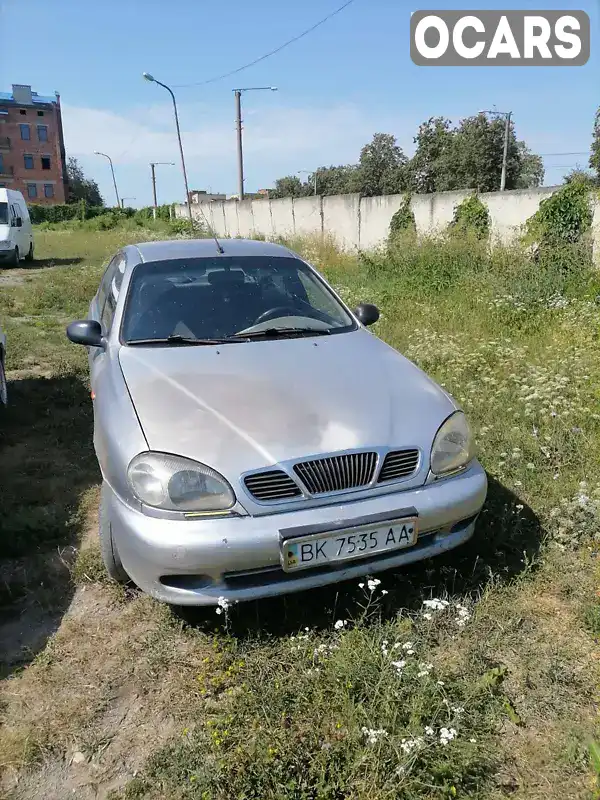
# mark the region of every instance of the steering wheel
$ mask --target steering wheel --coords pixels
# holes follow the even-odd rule
[[[255,320],[253,324],[257,325],[263,322],[283,316],[296,316],[299,314],[298,310],[290,306],[278,306],[270,309],[260,314]]]

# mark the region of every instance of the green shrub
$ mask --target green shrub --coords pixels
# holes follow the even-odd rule
[[[41,205],[33,204],[28,206],[32,224],[40,224],[45,222],[54,224],[76,220],[83,221],[93,219],[106,214],[113,214],[123,218],[133,217],[137,211],[132,208],[109,208],[102,206],[91,206],[82,201],[70,204]]]
[[[529,243],[537,243],[540,247],[557,246],[578,242],[584,233],[590,229],[592,220],[592,213],[589,186],[583,181],[573,180],[541,202],[538,211],[527,221],[525,241]]]
[[[465,199],[455,208],[452,222],[451,222],[449,231],[451,235],[471,235],[480,240],[487,239],[489,234],[490,221],[488,209],[477,195],[472,195]]]
[[[154,220],[154,209],[151,205],[138,210],[135,213],[135,219],[138,224],[145,225],[150,220]],[[156,220],[170,221],[172,206],[171,204],[165,204],[157,207],[156,210]]]

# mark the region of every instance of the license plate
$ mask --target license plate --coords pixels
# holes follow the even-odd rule
[[[402,519],[370,526],[362,526],[333,532],[311,535],[285,540],[281,543],[281,560],[283,569],[288,572],[314,567],[337,562],[365,558],[384,552],[396,550],[412,546],[417,542],[417,518],[403,518]]]

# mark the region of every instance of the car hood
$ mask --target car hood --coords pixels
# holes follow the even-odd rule
[[[288,460],[334,452],[380,446],[420,447],[427,456],[438,427],[455,407],[450,397],[412,363],[370,333],[362,329],[353,332],[322,337],[271,340],[213,346],[167,347],[121,346],[119,361],[149,449],[182,455],[203,462],[235,481],[241,473]]]

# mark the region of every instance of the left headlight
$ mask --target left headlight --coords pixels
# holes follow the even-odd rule
[[[234,491],[224,477],[208,466],[183,457],[155,452],[144,452],[133,458],[128,467],[128,480],[136,496],[147,505],[166,510],[177,511],[223,511],[232,507],[235,503]]]
[[[430,462],[431,471],[438,476],[454,472],[465,467],[475,456],[474,439],[469,425],[463,412],[457,411],[450,416],[441,426],[436,435],[432,446]]]

